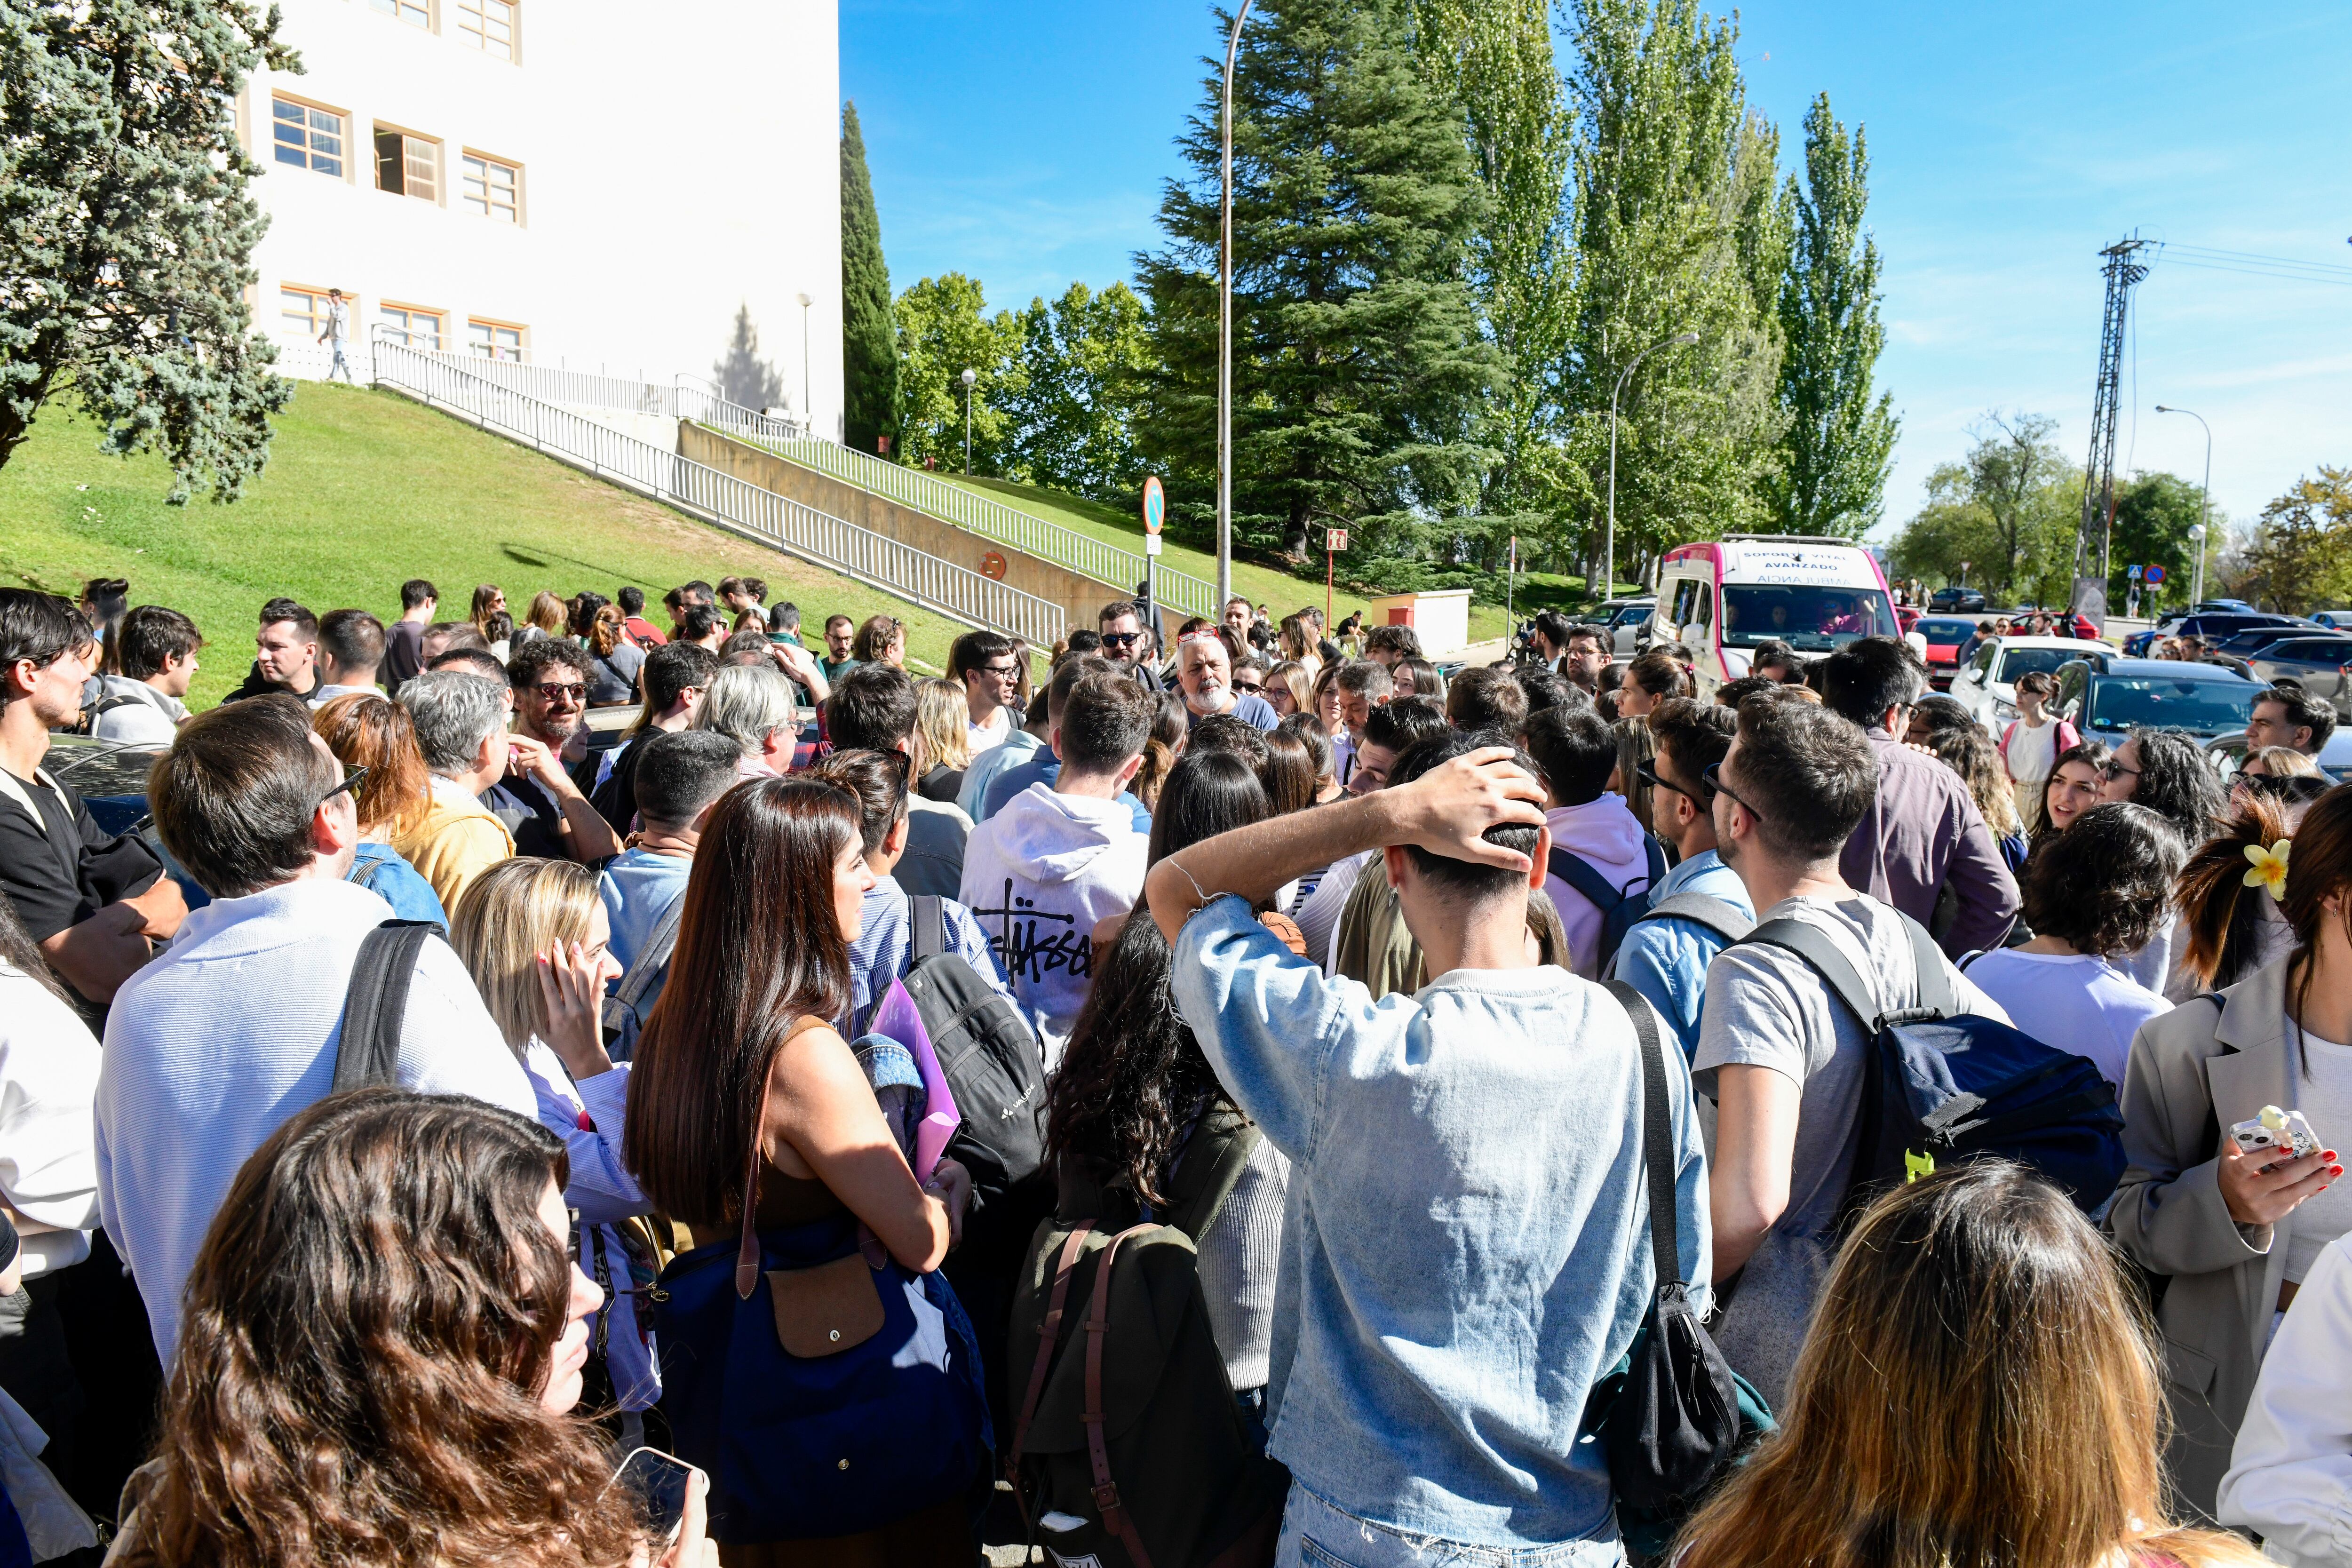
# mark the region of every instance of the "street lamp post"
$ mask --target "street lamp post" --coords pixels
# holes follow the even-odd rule
[[[1234,17],[1224,63],[1222,121],[1222,164],[1218,404],[1218,472],[1216,507],[1216,601],[1220,606],[1231,596],[1231,539],[1232,437],[1231,433],[1233,229],[1233,83],[1239,36],[1252,7],[1252,0],[1242,0]]]
[[[812,439],[814,436],[813,398],[811,392],[810,308],[813,303],[812,296],[804,291],[797,294],[797,300],[803,309],[803,423]]]
[[[1610,448],[1607,524],[1604,538],[1604,561],[1600,602],[1606,602],[1614,588],[1614,505],[1616,483],[1616,457],[1619,397],[1627,380],[1643,359],[1658,349],[1671,345],[1692,345],[1699,342],[1696,332],[1685,332],[1653,344],[1637,354],[1619,376],[1612,393],[1610,419]]]
[[[2197,555],[2190,604],[2192,607],[2202,601],[2202,584],[2207,538],[2209,532],[2210,459],[2212,445],[2210,426],[2202,416],[2190,410],[2165,405],[2156,405],[2156,413],[2183,413],[2198,421],[2205,432],[2206,448],[2203,483],[2200,489],[2200,514],[2199,522],[2190,531],[2190,537],[2197,545]]]
[[[972,414],[972,396],[978,374],[974,369],[966,367],[960,375],[964,391],[966,405],[966,432],[963,470],[964,477],[970,478]]]

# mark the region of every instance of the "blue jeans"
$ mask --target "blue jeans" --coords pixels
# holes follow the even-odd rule
[[[1621,1542],[1614,1538],[1515,1548],[1475,1545],[1452,1542],[1356,1519],[1295,1482],[1288,1492],[1275,1568],[1621,1568],[1625,1562]]]

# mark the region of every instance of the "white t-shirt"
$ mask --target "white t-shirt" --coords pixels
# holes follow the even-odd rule
[[[2021,784],[2032,784],[2047,780],[2053,769],[2059,725],[2057,720],[2046,718],[2041,726],[2030,726],[2021,719],[2016,721],[2009,735],[2005,759],[2011,779]]]
[[[2329,1041],[2297,1029],[2290,1018],[2285,1026],[2300,1046],[2300,1070],[2294,1085],[2295,1104],[2325,1147],[2337,1147],[2352,1127],[2352,1046]],[[2296,1207],[2287,1224],[2286,1280],[2301,1284],[2326,1245],[2352,1230],[2352,1183],[2337,1182]]]
[[[100,1222],[92,1107],[101,1063],[100,1047],[79,1016],[37,978],[0,961],[0,1196],[22,1215],[56,1229],[24,1235],[21,1258],[25,1278],[37,1278],[80,1261],[89,1255],[89,1230]]]
[[[2036,954],[2011,948],[1985,953],[1968,967],[1966,976],[2003,1008],[2020,1027],[2045,1044],[2091,1059],[2111,1084],[2121,1087],[2133,1037],[2142,1024],[2170,1010],[2172,1004],[2098,956]]]
[[[988,721],[981,723],[967,722],[967,739],[971,754],[975,759],[982,753],[1002,744],[1012,729],[1009,708],[999,708],[992,711]]]

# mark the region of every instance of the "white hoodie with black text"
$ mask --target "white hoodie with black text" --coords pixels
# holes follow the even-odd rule
[[[1059,794],[1037,782],[973,829],[966,847],[959,900],[971,911],[1009,977],[1012,992],[1039,1037],[1049,1068],[1055,1065],[1087,994],[1093,973],[1092,927],[1103,918],[1130,910],[1143,890],[1149,841],[1124,802]]]

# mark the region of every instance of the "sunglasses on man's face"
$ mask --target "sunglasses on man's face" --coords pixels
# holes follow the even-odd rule
[[[583,702],[588,688],[583,683],[540,683],[528,688],[545,700],[551,702],[562,698]]]
[[[1701,782],[1708,789],[1733,800],[1759,823],[1767,819],[1763,814],[1736,794],[1720,777],[1720,763],[1708,764],[1702,772]]]
[[[1704,783],[1700,785],[1705,794],[1696,793],[1664,776],[1657,771],[1654,760],[1644,760],[1635,763],[1636,775],[1655,788],[1662,788],[1685,796],[1703,810],[1709,805],[1715,789]]]
[[[1139,632],[1134,633],[1101,633],[1101,640],[1106,647],[1129,647],[1138,644],[1142,635]]]

